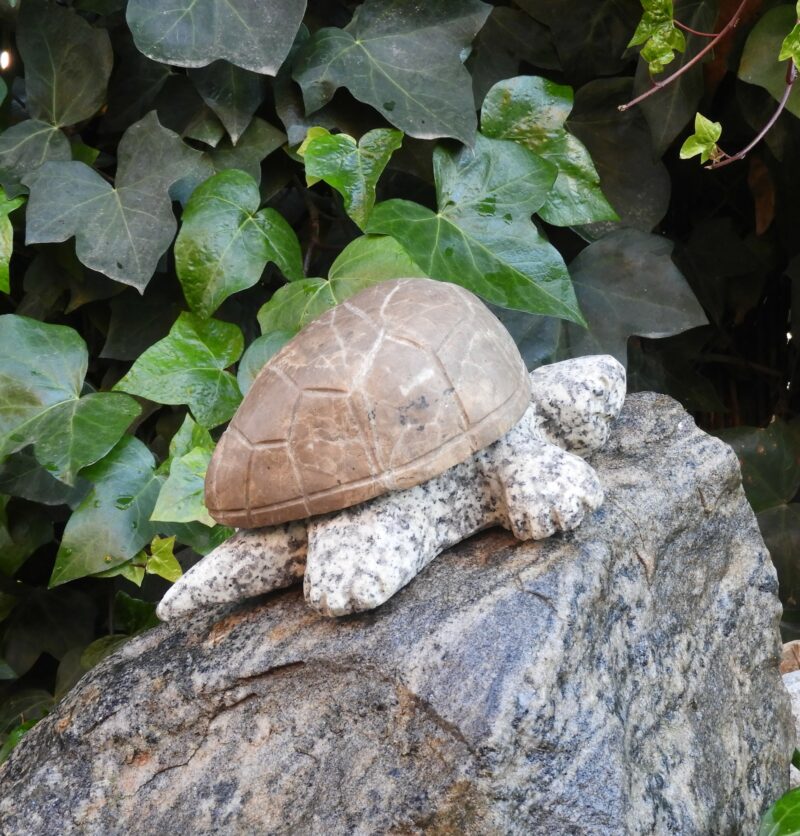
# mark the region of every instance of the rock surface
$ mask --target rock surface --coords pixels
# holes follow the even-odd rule
[[[0,773],[0,831],[4,834],[174,834],[237,833],[308,834],[726,834],[755,832],[761,809],[785,791],[795,728],[778,671],[780,651],[776,576],[739,483],[737,460],[726,445],[700,432],[677,404],[661,395],[631,396],[605,449],[592,459],[606,490],[606,504],[574,532],[538,542],[518,543],[506,532],[491,530],[443,554],[393,599],[376,611],[332,621],[308,610],[299,587],[148,632],[102,663],[24,739]]]

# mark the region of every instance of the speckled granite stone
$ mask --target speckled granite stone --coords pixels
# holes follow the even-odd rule
[[[602,503],[602,488],[592,468],[576,456],[564,452],[561,447],[587,454],[602,447],[625,398],[625,369],[611,356],[592,356],[553,364],[532,372],[533,403],[515,426],[496,442],[423,484],[309,520],[305,594],[309,605],[326,615],[337,616],[378,607],[405,585],[440,552],[484,528],[500,524],[522,540],[547,538],[557,531],[571,530]],[[172,587],[158,607],[162,621],[180,617],[202,606],[250,597],[289,585],[303,574],[306,539],[300,523],[263,529],[243,530],[205,557]]]
[[[444,552],[383,607],[334,621],[308,609],[298,586],[254,601],[211,610],[145,633],[99,665],[23,741],[0,771],[0,833],[30,836],[265,833],[283,836],[394,834],[685,836],[756,833],[760,810],[785,790],[794,733],[788,696],[780,684],[777,586],[774,572],[739,482],[738,464],[729,447],[699,431],[676,403],[658,395],[631,395],[605,447],[591,459],[605,488],[605,504],[572,533],[523,543],[496,528]]]

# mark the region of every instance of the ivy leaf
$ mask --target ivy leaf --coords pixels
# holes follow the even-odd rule
[[[452,137],[468,144],[473,143],[476,126],[470,76],[462,63],[473,39],[485,21],[492,7],[477,0],[462,0],[457,4],[438,1],[415,5],[404,0],[366,0],[356,11],[351,21],[344,29],[324,28],[317,31],[301,49],[294,64],[294,78],[301,85],[307,113],[311,113],[329,103],[338,87],[346,87],[355,98],[374,107],[392,124],[411,136],[422,138]]]
[[[0,467],[0,492],[46,505],[67,505],[71,508],[76,507],[85,496],[89,489],[89,484],[79,476],[73,486],[69,486],[57,480],[37,462],[32,452],[28,448],[11,455]]]
[[[277,330],[263,335],[254,340],[246,349],[239,363],[237,371],[237,381],[242,394],[246,394],[258,374],[267,361],[279,351],[293,336],[293,332]]]
[[[37,120],[26,120],[5,130],[0,136],[0,181],[8,197],[14,197],[28,190],[20,183],[25,176],[34,171],[49,160],[58,161],[66,161],[71,159],[71,146],[66,136],[56,127]]]
[[[0,292],[10,293],[9,263],[13,250],[13,227],[8,215],[24,203],[24,198],[18,197],[10,199],[6,196],[4,191],[0,187]]]
[[[238,360],[243,350],[243,336],[236,325],[211,319],[204,319],[184,311],[180,315],[167,336],[145,351],[113,389],[130,393],[159,403],[175,405],[188,404],[197,422],[206,427],[214,427],[230,419],[238,406],[241,396],[235,378],[225,369]]]
[[[377,281],[399,278],[428,277],[411,259],[408,254],[396,240],[388,236],[378,235],[364,235],[355,239],[345,247],[330,267],[328,276],[331,281],[346,279],[370,279]]]
[[[74,11],[52,2],[40,0],[25,0],[18,16],[17,43],[25,68],[26,105],[31,116],[58,126],[73,125],[93,116],[105,102],[106,89],[113,62],[112,46],[106,29],[93,27]]]
[[[151,544],[151,555],[148,559],[146,565],[146,574],[155,574],[173,583],[181,577],[182,570],[173,552],[176,539],[174,535],[166,538],[155,537]]]
[[[234,145],[238,142],[264,97],[266,89],[264,76],[236,66],[227,61],[217,61],[205,67],[190,70],[188,74],[205,102],[221,120]]]
[[[275,209],[267,208],[259,210],[260,196],[256,182],[246,173],[231,168],[210,178],[194,190],[183,213],[182,226],[175,245],[176,269],[186,298],[192,310],[201,316],[208,317],[232,294],[252,286],[258,281],[267,263],[274,262],[289,279],[300,279],[303,274],[302,256],[297,236],[284,218]]]
[[[675,52],[683,52],[686,46],[685,37],[675,24],[672,0],[640,0],[645,11],[628,46],[630,47],[645,44],[640,55],[648,62],[651,74],[659,74],[675,58]]]
[[[793,61],[795,67],[800,69],[800,3],[798,3],[795,10],[796,18],[795,24],[791,31],[783,40],[778,58],[780,62],[789,59]]]
[[[110,393],[94,393],[79,397],[89,358],[86,345],[74,330],[65,326],[47,324],[16,315],[0,316],[0,354],[4,359],[4,367],[0,377],[0,458],[33,443],[36,459],[56,478],[71,485],[78,471],[103,457],[117,442],[124,431],[139,412],[139,405],[131,398]]]
[[[653,338],[669,336],[707,323],[705,315],[685,279],[671,259],[672,243],[665,238],[631,229],[622,229],[608,234],[585,249],[571,262],[570,269],[577,297],[588,324],[588,329],[576,327],[571,323],[498,311],[499,316],[512,334],[529,366],[591,354],[609,353],[626,365],[628,337],[633,334]]]
[[[679,153],[681,159],[688,159],[699,154],[703,163],[715,159],[720,153],[717,143],[721,135],[722,128],[720,123],[711,121],[698,112],[695,118],[695,132],[684,141]]]
[[[375,202],[375,187],[393,152],[399,148],[402,142],[402,132],[390,129],[374,129],[363,135],[359,141],[346,134],[332,134],[323,127],[315,127],[310,129],[297,154],[303,157],[308,185],[323,180],[342,195],[346,212],[363,231]]]
[[[7,507],[10,497],[0,495],[0,573],[8,577],[13,576],[29,557],[41,546],[51,541],[53,536],[52,523],[42,514],[40,509],[33,509],[29,506],[21,509],[15,508],[13,517],[8,516]]]
[[[114,279],[142,290],[152,277],[159,259],[172,241],[176,227],[169,194],[169,187],[196,167],[202,154],[185,145],[178,136],[160,125],[155,113],[151,113],[125,131],[119,145],[116,183],[113,187],[91,168],[80,162],[48,162],[23,179],[31,191],[27,212],[27,244],[63,241],[75,235],[77,255],[83,264]]]
[[[764,87],[777,102],[781,99],[786,89],[786,67],[775,59],[781,53],[788,31],[791,38],[797,25],[798,14],[794,5],[781,4],[763,14],[749,32],[739,64],[737,72],[739,78],[748,83]],[[800,118],[800,88],[796,82],[785,108]]]
[[[761,821],[758,836],[796,836],[800,831],[800,787],[796,787],[783,795],[767,809]]]
[[[567,226],[603,220],[619,220],[617,215],[600,190],[600,178],[584,145],[564,127],[573,105],[572,89],[540,77],[521,76],[499,82],[486,94],[481,113],[481,132],[488,137],[515,141],[554,164],[559,170],[552,190],[538,213],[543,220],[554,225]]]
[[[105,458],[87,470],[84,475],[94,485],[88,495],[73,513],[66,525],[49,584],[51,588],[72,580],[113,568],[134,557],[157,532],[149,520],[163,478],[155,474],[155,460],[146,446],[140,440],[127,435]]]
[[[275,75],[287,55],[305,12],[306,0],[273,0],[255,3],[250,0],[129,0],[127,7],[127,22],[139,50],[153,60],[184,67],[202,67],[218,59],[224,59],[240,67],[267,75]]]
[[[459,284],[497,305],[582,321],[567,270],[559,253],[541,236],[530,220],[530,215],[542,207],[558,173],[554,165],[513,142],[486,138],[479,134],[474,150],[452,152],[438,147],[433,154],[439,213],[407,200],[391,200],[378,205],[373,212],[368,228],[369,232],[390,235],[398,241],[424,273],[430,277]]]

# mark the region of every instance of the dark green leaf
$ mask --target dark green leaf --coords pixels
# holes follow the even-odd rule
[[[617,215],[600,191],[599,178],[588,152],[581,142],[565,129],[565,122],[572,109],[573,97],[571,88],[555,84],[541,77],[523,76],[499,82],[488,92],[481,113],[482,132],[490,137],[515,141],[554,164],[558,169],[558,176],[546,201],[537,213],[548,223],[561,226],[583,224],[601,220],[618,220]]]
[[[653,159],[649,129],[641,113],[635,107],[621,114],[617,107],[631,98],[631,79],[627,78],[593,80],[576,93],[574,108],[567,126],[586,146],[600,176],[600,183],[603,193],[619,215],[624,225],[648,232],[663,218],[668,208],[670,196],[670,180],[664,163]]]
[[[73,508],[77,506],[89,490],[89,484],[79,476],[74,486],[67,485],[57,480],[37,462],[29,447],[9,457],[0,467],[0,492],[47,505],[68,505]]]
[[[135,359],[158,340],[166,336],[179,314],[181,307],[177,300],[178,294],[173,298],[154,288],[148,288],[147,293],[143,296],[132,289],[113,299],[110,304],[111,314],[105,343],[100,354],[101,358],[131,361]]]
[[[152,59],[184,67],[202,67],[218,59],[224,59],[240,67],[264,74],[275,75],[287,54],[303,17],[306,0],[273,0],[255,3],[248,0],[128,0],[127,21],[139,50]]]
[[[419,267],[430,277],[460,284],[497,305],[582,321],[566,267],[560,255],[538,232],[529,217],[544,204],[557,175],[556,167],[514,142],[489,139],[479,134],[474,150],[466,149],[456,153],[438,147],[434,155],[439,211],[435,213],[418,204],[403,200],[391,200],[378,205],[373,212],[368,231],[392,236],[400,243]]]
[[[776,101],[781,99],[786,88],[786,67],[776,59],[781,50],[783,41],[787,34],[794,29],[797,19],[797,13],[794,5],[787,4],[778,6],[765,13],[749,32],[738,68],[738,77],[744,81],[765,88]],[[796,83],[785,107],[796,116],[800,118],[800,88]]]
[[[266,362],[280,350],[292,336],[292,332],[284,331],[274,331],[259,337],[250,344],[245,351],[239,363],[237,373],[237,381],[242,394],[246,395],[252,383]]]
[[[96,172],[81,162],[48,162],[23,179],[31,191],[27,212],[27,244],[60,241],[75,235],[77,256],[85,265],[121,282],[143,289],[151,278],[159,259],[172,241],[176,227],[169,194],[170,186],[196,169],[201,160],[201,154],[185,145],[178,136],[160,125],[152,112],[127,130],[119,145],[117,174],[114,188]]]
[[[155,474],[155,461],[147,447],[136,438],[126,436],[103,460],[85,471],[85,476],[93,485],[92,489],[70,518],[65,529],[50,581],[51,587],[117,566],[134,557],[158,532],[149,521],[163,478]]]
[[[0,378],[0,458],[33,443],[35,456],[48,472],[68,484],[73,484],[78,471],[99,459],[112,448],[139,411],[139,405],[129,397],[106,393],[95,393],[79,397],[88,361],[86,346],[76,332],[64,326],[46,324],[15,315],[0,316],[0,352],[6,364]]]
[[[52,590],[37,588],[32,590],[16,608],[6,623],[0,648],[0,655],[21,677],[33,666],[42,654],[46,653],[59,660],[72,648],[86,645],[91,640],[94,630],[95,608],[90,597],[74,589]]]
[[[7,733],[22,723],[40,719],[45,716],[53,705],[53,695],[40,689],[29,688],[14,694],[0,705],[0,733]]]
[[[739,458],[742,472],[742,482],[749,501],[755,511],[759,512],[790,502],[800,488],[800,425],[775,420],[765,428],[749,427],[738,427],[720,432],[720,437],[731,445]]]
[[[114,634],[101,637],[90,643],[83,651],[80,657],[80,664],[83,670],[87,671],[94,667],[128,641],[132,637],[122,634]]]
[[[0,573],[8,577],[12,577],[24,563],[38,548],[52,540],[53,536],[52,523],[38,510],[33,510],[30,506],[14,510],[14,515],[9,515],[6,508],[9,498],[0,494]]]
[[[61,130],[49,124],[35,120],[26,120],[5,130],[0,136],[0,181],[8,196],[15,196],[27,190],[21,183],[24,177],[37,169],[47,161],[66,161],[71,159],[71,147],[67,138]]]
[[[608,234],[582,251],[569,266],[577,297],[588,324],[588,329],[539,317],[505,319],[529,366],[590,354],[607,353],[626,363],[628,337],[633,334],[652,338],[663,337],[705,324],[707,320],[684,278],[671,259],[672,244],[665,238],[628,229]]]
[[[456,4],[435,0],[421,5],[399,0],[368,0],[357,8],[352,20],[345,29],[325,28],[316,32],[301,50],[294,64],[294,77],[301,84],[307,112],[312,113],[327,104],[339,87],[346,87],[355,98],[373,106],[392,124],[411,136],[423,138],[452,137],[469,144],[473,143],[476,125],[469,73],[462,65],[468,47],[489,14],[491,7],[477,0],[463,0]]]
[[[323,127],[315,127],[310,129],[298,152],[303,158],[309,186],[322,179],[343,196],[345,210],[361,229],[365,227],[375,202],[375,187],[393,152],[399,148],[402,142],[402,132],[389,129],[375,129],[367,133],[358,141],[346,134],[332,134]]]
[[[207,66],[189,71],[189,75],[206,104],[217,114],[231,138],[235,145],[250,123],[254,113],[264,98],[266,86],[264,77],[256,73],[238,67],[226,61],[217,61]]]
[[[142,354],[127,374],[114,388],[160,403],[173,404],[188,404],[196,420],[205,427],[214,427],[228,420],[237,408],[241,397],[235,378],[225,369],[239,359],[243,350],[243,338],[238,326],[216,320],[205,320],[190,313],[182,313],[167,336]]]
[[[176,268],[186,298],[192,310],[204,317],[211,316],[227,297],[257,283],[268,261],[274,262],[289,279],[297,279],[303,276],[302,256],[299,243],[293,230],[276,210],[269,208],[258,210],[260,199],[257,183],[244,172],[233,169],[212,176],[194,191],[184,211],[182,226],[175,245]]]
[[[92,27],[76,12],[48,0],[24,0],[19,17],[17,32],[17,43],[25,68],[26,106],[31,116],[58,126],[68,126],[92,117],[105,102],[106,88],[113,62],[111,44],[108,33],[104,29]]]
[[[757,514],[757,518],[760,530],[778,574],[780,585],[780,596],[783,601],[796,609],[800,590],[800,518],[800,503],[789,503],[771,507]]]
[[[798,836],[800,832],[800,786],[786,793],[767,809],[762,819],[757,836]]]

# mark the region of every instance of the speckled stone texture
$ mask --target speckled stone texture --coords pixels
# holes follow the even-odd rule
[[[700,432],[676,403],[659,395],[630,396],[605,448],[592,459],[606,491],[605,505],[574,532],[535,542],[520,542],[498,528],[488,531],[441,555],[386,605],[368,613],[331,621],[306,608],[299,587],[160,627],[133,641],[88,674],[59,707],[28,734],[0,772],[0,831],[4,834],[261,834],[340,836],[355,834],[488,834],[495,836],[755,834],[761,809],[785,790],[794,732],[788,696],[780,684],[777,579],[741,488],[736,457],[724,444]]]

